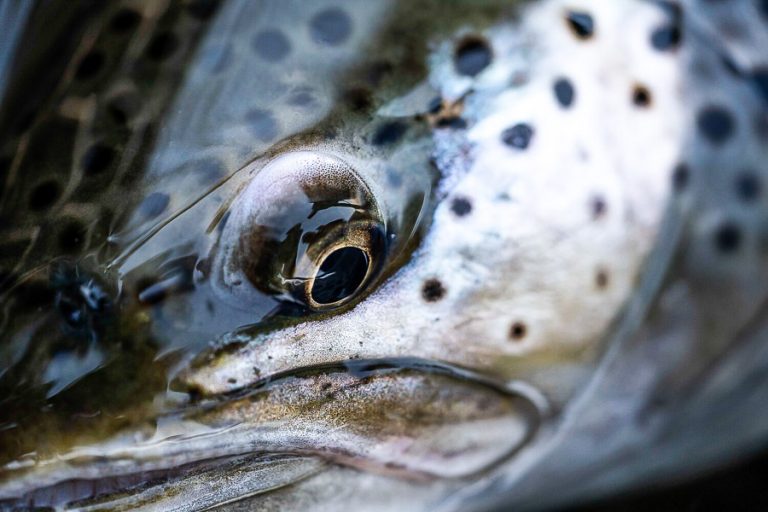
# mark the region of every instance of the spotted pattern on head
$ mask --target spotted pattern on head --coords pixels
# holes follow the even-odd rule
[[[437,46],[430,60],[430,85],[439,92],[439,104],[432,94],[422,102],[433,109],[461,100],[463,126],[453,128],[436,122],[433,157],[442,174],[432,228],[408,264],[353,308],[334,317],[266,334],[208,368],[199,368],[187,378],[199,388],[211,391],[229,388],[223,375],[243,381],[254,365],[266,373],[291,366],[299,358],[303,363],[337,359],[404,354],[451,360],[516,376],[529,375],[555,395],[565,398],[578,376],[547,379],[575,354],[594,354],[595,344],[630,292],[655,234],[682,143],[677,53],[656,51],[649,42],[652,32],[669,19],[661,8],[628,0],[605,3],[594,0],[574,2],[550,0],[528,7],[519,25],[504,24],[481,30],[464,29]],[[493,52],[491,60],[474,54],[471,68],[461,63],[461,50],[467,43],[480,53],[479,40]],[[297,350],[294,340],[306,336],[314,340]],[[548,363],[540,367],[526,357],[538,354]],[[632,125],[633,137],[617,136]],[[377,336],[365,334],[375,328]]]

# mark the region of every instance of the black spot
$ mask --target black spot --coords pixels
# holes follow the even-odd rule
[[[87,234],[87,228],[78,221],[76,220],[69,220],[63,227],[59,233],[58,238],[59,247],[62,252],[68,254],[73,254],[81,250],[84,246]]]
[[[348,104],[353,111],[360,112],[368,110],[372,105],[372,95],[370,90],[364,87],[352,87],[345,90],[343,94],[343,101]]]
[[[117,33],[125,33],[130,31],[137,27],[140,22],[142,17],[138,12],[131,9],[123,8],[118,11],[113,17],[110,22],[110,26],[113,31]]]
[[[680,192],[684,190],[687,186],[690,178],[690,172],[688,166],[683,163],[679,163],[674,169],[672,175],[672,187],[675,192]]]
[[[575,91],[571,81],[566,78],[558,78],[554,84],[554,90],[555,96],[558,102],[562,107],[567,108],[571,106],[575,98]]]
[[[714,144],[722,144],[732,136],[735,128],[735,122],[732,115],[724,108],[719,106],[708,106],[699,111],[697,118],[697,126],[699,131],[707,140]]]
[[[430,302],[436,302],[442,299],[445,295],[446,291],[442,283],[437,279],[434,278],[426,280],[423,284],[422,289],[422,296],[425,301]]]
[[[714,233],[714,242],[716,249],[723,253],[732,253],[738,250],[742,241],[742,233],[738,226],[731,222],[723,222]]]
[[[761,195],[762,189],[762,185],[760,179],[755,173],[749,171],[745,171],[736,178],[735,184],[736,192],[739,198],[746,202],[751,202],[757,199]]]
[[[451,209],[453,213],[460,217],[462,217],[470,213],[472,209],[472,205],[471,201],[467,198],[463,197],[455,197],[452,201],[451,205]]]
[[[81,164],[85,175],[90,176],[99,174],[108,168],[115,158],[115,151],[110,147],[100,143],[97,143],[90,147],[85,153],[82,159]]]
[[[768,106],[768,68],[758,68],[752,71],[751,80],[750,80],[755,91],[761,98],[764,103]]]
[[[327,256],[321,265],[312,287],[311,293],[313,300],[319,304],[331,304],[345,299],[353,294],[363,282],[370,266],[370,262],[366,253],[357,247],[344,247],[333,252]]]
[[[682,39],[682,33],[678,24],[668,24],[654,30],[651,35],[651,44],[654,49],[661,51],[668,51],[678,48]]]
[[[607,210],[607,204],[605,200],[602,196],[596,196],[591,199],[590,205],[590,209],[594,220],[601,218],[606,214]]]
[[[635,106],[642,108],[646,108],[650,106],[652,102],[652,95],[649,89],[642,85],[637,84],[633,87],[632,94],[632,101]]]
[[[278,134],[278,128],[276,120],[270,111],[259,109],[252,109],[246,113],[245,120],[252,134],[261,142],[271,142]]]
[[[58,199],[60,195],[60,189],[58,183],[52,180],[38,184],[31,192],[28,203],[31,210],[38,211],[44,210],[52,206]]]
[[[595,28],[594,20],[589,13],[574,11],[569,11],[566,16],[566,22],[570,28],[579,39],[589,39],[594,34]]]
[[[768,0],[757,0],[757,7],[762,16],[768,21]]]
[[[149,59],[158,62],[164,61],[172,56],[179,46],[179,41],[176,35],[171,32],[162,32],[153,37],[146,50],[146,54]]]
[[[290,43],[286,36],[281,31],[274,29],[268,29],[260,32],[255,35],[252,41],[252,46],[256,54],[265,61],[272,62],[277,62],[283,59],[290,53],[291,49]]]
[[[482,38],[474,36],[470,36],[465,38],[459,42],[455,50],[454,61],[456,70],[460,75],[469,76],[476,76],[492,62],[492,53],[486,41]]]
[[[373,136],[371,141],[373,145],[379,146],[392,144],[398,141],[406,132],[408,128],[408,125],[400,121],[392,121],[383,124],[377,129]]]
[[[438,119],[436,126],[442,128],[461,129],[465,129],[467,126],[467,122],[463,118],[455,116],[450,117],[446,117]]]
[[[508,146],[523,150],[527,149],[534,134],[534,130],[529,124],[523,123],[519,123],[503,131],[501,135],[502,141]]]
[[[201,20],[206,20],[210,18],[214,15],[220,4],[219,0],[191,0],[187,5],[187,12],[194,18]]]
[[[144,199],[140,204],[138,208],[141,213],[145,218],[150,219],[156,217],[165,211],[170,201],[170,198],[168,194],[160,192],[153,192]]]
[[[608,272],[604,269],[598,269],[595,275],[595,284],[598,289],[604,289],[608,286],[609,282],[609,276]]]
[[[116,124],[123,126],[127,125],[130,120],[137,114],[140,109],[140,100],[137,95],[129,93],[125,93],[110,100],[107,105],[107,111]]]
[[[103,67],[105,63],[105,58],[103,54],[97,51],[93,51],[85,55],[82,60],[81,60],[75,73],[75,77],[79,80],[87,80],[92,78],[98,74],[98,73]]]
[[[522,340],[526,336],[527,332],[527,327],[525,323],[518,321],[513,323],[510,329],[509,334],[509,338],[513,340]]]
[[[313,40],[318,43],[332,46],[336,46],[345,42],[350,36],[352,29],[352,23],[348,14],[340,8],[332,7],[319,12],[312,17],[309,23],[310,34]]]

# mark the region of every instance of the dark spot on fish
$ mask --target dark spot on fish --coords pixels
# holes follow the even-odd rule
[[[351,19],[347,13],[338,7],[332,7],[319,12],[312,17],[309,23],[310,34],[313,40],[318,43],[333,46],[337,46],[345,42],[350,36],[352,29],[352,24]]]
[[[768,68],[756,68],[751,75],[751,82],[755,90],[765,104],[768,105]]]
[[[697,116],[697,126],[700,133],[710,142],[717,145],[721,144],[728,140],[733,134],[735,127],[735,122],[732,115],[724,108],[719,106],[711,105],[700,110]]]
[[[433,278],[427,280],[423,283],[422,290],[422,296],[425,301],[430,302],[436,302],[440,300],[444,297],[446,290],[440,280]]]
[[[744,171],[736,178],[735,185],[737,195],[743,202],[751,202],[757,199],[761,195],[762,187],[759,177],[754,172],[748,171]]]
[[[368,110],[372,105],[372,95],[370,90],[364,87],[352,87],[345,90],[343,94],[343,101],[348,104],[353,111],[360,112]]]
[[[161,62],[171,57],[177,49],[179,45],[179,41],[176,35],[171,32],[161,32],[153,37],[146,50],[146,54],[149,59],[156,62]]]
[[[527,332],[527,327],[525,323],[519,321],[515,321],[512,325],[509,332],[509,339],[516,341],[522,340],[526,336]]]
[[[140,212],[145,218],[150,219],[156,217],[165,211],[170,201],[170,198],[168,194],[160,192],[153,192],[144,199],[140,204],[138,208]]]
[[[398,141],[406,132],[408,128],[408,125],[400,121],[391,121],[385,123],[378,127],[371,140],[372,144],[378,146],[389,145]]]
[[[220,4],[219,0],[192,0],[187,4],[186,8],[189,15],[198,20],[206,20],[210,18],[214,15]]]
[[[115,152],[112,148],[101,143],[96,143],[89,148],[85,153],[82,159],[81,164],[85,175],[90,176],[96,175],[107,169],[113,161],[115,156]]]
[[[714,234],[714,242],[716,249],[722,253],[732,253],[738,250],[741,244],[742,238],[742,234],[740,228],[732,222],[726,221],[721,224],[716,230]]]
[[[275,29],[267,29],[257,33],[252,40],[252,46],[257,56],[266,61],[271,62],[277,62],[287,57],[291,50],[291,46],[289,41],[285,35],[279,30]]]
[[[649,89],[645,86],[640,84],[636,84],[632,90],[632,101],[635,106],[642,108],[646,108],[650,106],[652,102],[652,95]]]
[[[236,384],[238,379],[231,377],[227,379],[227,382],[230,384]]]
[[[117,33],[125,33],[130,31],[137,27],[140,22],[142,17],[137,11],[126,8],[122,8],[111,18],[110,26],[113,31]]]
[[[768,0],[757,0],[757,7],[759,11],[768,23]]]
[[[461,40],[456,47],[454,57],[454,62],[457,73],[461,75],[474,77],[487,67],[492,62],[492,52],[486,40],[477,36],[468,36]]]
[[[558,78],[554,84],[554,93],[558,103],[563,107],[566,108],[570,107],[573,103],[575,96],[575,90],[570,80],[566,78]]]
[[[77,220],[73,219],[66,222],[59,233],[58,238],[58,244],[61,251],[66,254],[73,254],[82,250],[87,236],[87,228]]]
[[[140,108],[140,100],[137,94],[130,93],[124,93],[110,100],[107,105],[107,111],[116,124],[123,126],[127,125],[130,120],[137,114]]]
[[[609,273],[604,269],[598,269],[595,275],[595,284],[598,289],[604,289],[608,286],[609,282]]]
[[[79,64],[75,73],[75,77],[79,80],[87,80],[92,78],[97,75],[104,65],[106,60],[103,54],[97,51],[92,51],[83,57]]]
[[[504,143],[509,146],[518,149],[523,150],[527,149],[534,134],[533,128],[528,123],[519,123],[503,131],[501,135],[501,138]]]
[[[459,196],[454,198],[451,203],[451,211],[459,217],[465,216],[471,212],[472,208],[472,203],[468,198]]]
[[[675,192],[680,192],[684,190],[687,186],[690,178],[690,174],[688,166],[683,163],[679,163],[674,169],[672,173],[672,187]]]
[[[467,122],[463,118],[456,116],[446,117],[438,119],[436,126],[440,128],[463,129],[467,128]]]
[[[654,30],[651,35],[651,44],[653,48],[659,51],[666,51],[673,50],[679,47],[682,39],[682,33],[679,24],[667,24]]]
[[[246,113],[245,120],[251,133],[261,142],[271,142],[278,134],[278,128],[276,120],[270,111],[256,108],[251,110]]]
[[[60,195],[60,188],[57,182],[53,180],[49,180],[38,184],[32,191],[29,198],[29,208],[34,211],[41,211],[49,208],[57,201]]]
[[[603,217],[607,211],[607,204],[605,200],[602,196],[596,196],[592,198],[590,204],[590,208],[592,215],[593,221]]]
[[[569,11],[566,15],[566,21],[568,26],[579,39],[585,40],[590,38],[593,36],[595,29],[594,21],[592,17],[589,13],[576,11]]]

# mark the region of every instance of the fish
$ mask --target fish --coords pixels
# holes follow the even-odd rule
[[[1,65],[11,70],[0,83],[3,168],[0,377],[0,508],[49,507],[82,510],[172,509],[391,510],[551,510],[697,475],[756,451],[766,439],[763,330],[765,220],[762,189],[768,133],[767,67],[760,49],[768,43],[768,11],[763,2],[545,0],[518,2],[247,2],[50,3],[0,10],[5,20],[26,19],[26,32],[5,31]],[[34,39],[31,54],[14,62],[11,56]]]

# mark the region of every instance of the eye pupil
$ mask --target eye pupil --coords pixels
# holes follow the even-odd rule
[[[333,252],[325,258],[316,277],[311,291],[312,299],[319,304],[330,304],[345,299],[357,290],[365,278],[369,265],[369,258],[364,251],[356,247],[344,247]]]

